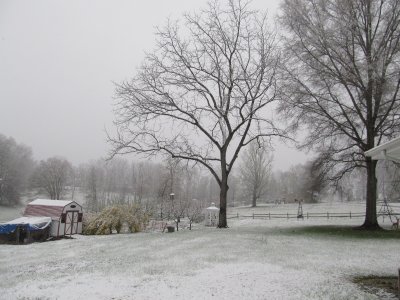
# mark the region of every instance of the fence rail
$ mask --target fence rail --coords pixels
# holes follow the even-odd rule
[[[228,214],[226,219],[238,219],[242,218],[263,219],[296,219],[303,218],[301,219],[322,218],[330,219],[333,218],[350,218],[348,219],[357,218],[361,218],[365,217],[365,213],[359,212],[307,212],[300,216],[296,213],[290,213],[266,213],[262,214],[258,213],[240,215],[239,213],[235,214]],[[378,217],[382,216],[385,217],[389,217],[389,214],[377,214]],[[391,216],[399,217],[400,213],[391,213]]]

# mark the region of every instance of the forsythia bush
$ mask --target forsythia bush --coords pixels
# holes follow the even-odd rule
[[[124,225],[128,228],[129,232],[140,232],[145,228],[149,220],[149,216],[139,205],[116,205],[114,206],[107,207],[100,212],[100,213],[89,216],[83,223],[83,233],[89,235],[98,235],[111,234],[114,230],[118,233],[120,233]]]

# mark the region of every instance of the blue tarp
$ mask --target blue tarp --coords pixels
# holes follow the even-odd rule
[[[14,232],[17,228],[18,227],[25,227],[26,231],[30,227],[29,224],[0,224],[0,234],[9,234]]]
[[[34,218],[23,217],[3,224],[0,224],[0,234],[10,234],[12,233],[19,227],[31,232],[38,231],[47,228],[51,223],[51,218],[48,217]]]

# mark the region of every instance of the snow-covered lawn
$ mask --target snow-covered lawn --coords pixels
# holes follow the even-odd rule
[[[26,245],[0,245],[0,299],[212,299],[382,299],[363,290],[351,282],[352,276],[373,274],[382,275],[395,275],[400,264],[400,239],[382,239],[347,237],[290,232],[304,226],[343,224],[359,226],[363,220],[357,219],[304,220],[270,220],[234,219],[229,221],[230,229],[217,229],[198,226],[193,231],[185,230],[173,233],[146,233],[103,236],[78,236],[72,239]]]
[[[365,213],[365,202],[346,202],[342,203],[338,202],[324,202],[322,203],[303,203],[302,205],[304,214],[308,213],[342,213],[349,214],[350,212],[355,213]],[[295,214],[297,213],[298,205],[297,203],[289,203],[287,204],[281,204],[277,205],[273,204],[261,204],[254,208],[248,206],[242,207],[235,207],[229,209],[229,215],[233,215],[237,213],[240,215],[250,215],[253,213],[257,214],[272,213],[284,213]],[[390,205],[394,211],[400,212],[400,203],[391,203]],[[381,204],[377,204],[377,209],[379,212]]]

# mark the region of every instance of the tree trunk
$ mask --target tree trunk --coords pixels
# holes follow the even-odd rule
[[[227,216],[226,212],[227,202],[227,196],[228,186],[226,181],[225,184],[222,180],[221,184],[220,195],[220,202],[219,221],[218,228],[226,228],[228,227],[227,222]]]
[[[179,224],[178,219],[175,221],[176,225],[176,230],[179,231]]]
[[[228,185],[228,175],[225,169],[223,169],[222,172],[220,190],[220,202],[219,221],[218,228],[226,228],[228,227],[227,222],[227,193],[229,188]]]
[[[380,229],[377,219],[376,199],[377,197],[377,188],[376,169],[377,161],[374,161],[369,157],[366,158],[367,174],[367,181],[366,204],[366,214],[364,223],[360,228],[372,230],[375,229]]]
[[[256,192],[254,189],[252,196],[252,207],[256,207],[257,195],[256,197]]]

